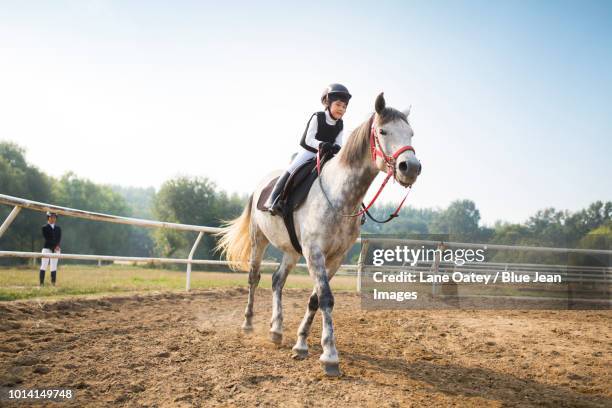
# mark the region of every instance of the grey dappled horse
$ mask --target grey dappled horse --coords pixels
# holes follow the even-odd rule
[[[321,310],[323,320],[321,342],[323,350],[320,359],[327,375],[336,376],[340,374],[332,318],[334,300],[329,283],[360,233],[360,217],[354,216],[372,182],[380,171],[393,176],[402,186],[412,186],[420,172],[421,166],[411,146],[413,131],[408,121],[407,114],[386,106],[382,92],[375,100],[375,114],[351,133],[349,138],[337,156],[328,161],[321,171],[321,183],[315,181],[305,201],[294,214],[296,230],[314,287],[303,319],[297,333],[298,339],[293,348],[293,358],[302,359],[308,356],[307,338],[317,309]],[[280,344],[282,340],[282,291],[288,274],[301,256],[292,245],[282,218],[257,209],[253,203],[257,203],[262,190],[279,172],[267,176],[257,188],[240,216],[229,222],[222,232],[218,247],[224,253],[232,268],[249,271],[249,294],[242,329],[247,332],[252,331],[253,306],[255,291],[260,279],[260,266],[265,249],[270,243],[283,252],[282,264],[272,276],[273,304],[270,337],[274,343]]]

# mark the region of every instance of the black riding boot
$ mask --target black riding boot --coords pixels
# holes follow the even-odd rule
[[[271,215],[277,215],[281,210],[280,200],[280,196],[289,177],[291,173],[285,172],[277,181],[274,187],[270,197],[270,201],[271,205],[268,207],[268,211],[269,211]]]
[[[56,273],[58,272],[54,271],[51,271],[51,282],[53,286],[55,286],[56,280]]]
[[[45,272],[45,270],[40,270],[39,274],[39,278],[40,286],[44,286]]]

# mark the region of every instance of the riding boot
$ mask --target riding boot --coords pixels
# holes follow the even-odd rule
[[[56,273],[58,272],[54,271],[51,271],[51,282],[53,286],[55,286],[56,280]]]
[[[45,270],[40,270],[39,277],[40,286],[44,286],[45,272]]]
[[[267,208],[271,215],[277,215],[281,210],[280,196],[288,179],[291,174],[290,172],[285,172],[277,181],[275,185],[268,201],[270,204]]]

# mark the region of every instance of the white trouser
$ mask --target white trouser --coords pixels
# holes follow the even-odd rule
[[[57,258],[41,258],[41,265],[40,270],[46,270],[50,262],[51,265],[51,271],[57,271],[58,260],[60,260]],[[52,251],[53,250],[47,248],[43,248],[41,253],[60,253],[60,250]]]
[[[301,165],[312,158],[316,157],[316,153],[314,153],[302,148],[296,155],[294,159],[292,161],[287,170],[287,172],[292,173]]]

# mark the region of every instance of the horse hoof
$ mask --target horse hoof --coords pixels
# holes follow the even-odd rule
[[[307,358],[308,356],[308,350],[306,349],[293,349],[292,358],[292,359],[297,360],[303,360]]]
[[[282,343],[282,337],[283,337],[281,333],[271,332],[270,331],[269,337],[270,335],[270,339],[274,344],[279,345]]]
[[[322,365],[324,369],[326,375],[330,377],[339,377],[341,374],[339,367],[339,363],[322,363]]]
[[[248,334],[252,333],[253,331],[253,326],[245,323],[245,324],[242,325],[242,329],[243,333]]]

